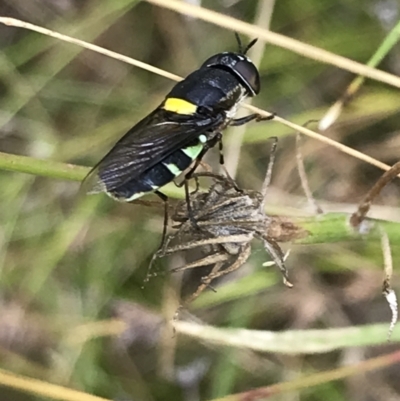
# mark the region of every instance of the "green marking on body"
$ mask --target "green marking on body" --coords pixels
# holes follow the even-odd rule
[[[167,164],[165,163],[161,163],[175,176],[177,176],[181,174],[182,172],[176,165],[172,163]]]
[[[206,135],[200,135],[198,139],[199,139],[199,143],[195,145],[185,148],[181,149],[183,153],[184,153],[193,160],[197,158],[201,152],[204,146],[202,145],[207,142],[207,138]]]
[[[125,202],[130,202],[141,197],[146,194],[148,193],[146,192],[138,192],[140,193],[135,193],[135,194],[128,198],[123,199],[121,198],[117,199],[120,200],[121,202],[121,200]]]

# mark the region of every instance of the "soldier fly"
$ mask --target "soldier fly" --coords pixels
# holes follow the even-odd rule
[[[93,169],[85,179],[88,193],[104,192],[118,201],[130,202],[150,192],[156,193],[165,203],[165,215],[164,236],[168,218],[167,196],[158,189],[171,182],[185,171],[185,183],[197,167],[205,153],[219,142],[221,151],[221,131],[228,126],[238,126],[254,120],[258,121],[268,119],[257,114],[252,114],[242,118],[234,119],[239,104],[247,97],[253,97],[260,92],[260,79],[258,69],[246,55],[247,51],[256,43],[257,39],[253,40],[243,49],[237,34],[239,52],[224,52],[212,56],[203,63],[200,68],[175,85],[158,107],[128,131]],[[222,153],[220,160],[223,165]]]

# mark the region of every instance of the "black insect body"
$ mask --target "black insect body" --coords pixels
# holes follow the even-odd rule
[[[211,173],[204,173],[194,174],[192,177],[209,176],[215,181],[207,192],[198,192],[190,195],[191,212],[197,224],[194,226],[190,220],[187,203],[183,202],[178,203],[172,219],[176,224],[177,232],[168,237],[165,246],[156,253],[154,259],[178,252],[199,248],[205,252],[206,256],[173,270],[180,271],[205,266],[213,265],[212,271],[207,275],[203,277],[201,285],[186,301],[186,304],[197,298],[200,294],[213,280],[237,269],[243,265],[251,254],[251,241],[255,238],[260,239],[275,263],[283,274],[285,284],[291,287],[285,265],[283,253],[278,243],[267,233],[271,218],[264,211],[266,192],[270,181],[274,154],[273,151],[265,181],[261,192],[248,190],[239,190],[234,182],[229,178]],[[170,246],[172,240],[177,240],[178,245]]]
[[[86,180],[89,193],[105,192],[114,199],[127,202],[132,201],[150,192],[156,192],[164,201],[167,197],[157,190],[172,181],[183,172],[191,168],[187,175],[194,171],[206,151],[221,140],[221,131],[229,125],[241,125],[253,120],[264,119],[255,114],[242,118],[234,119],[237,108],[246,97],[258,94],[260,90],[259,72],[245,53],[256,41],[252,41],[243,52],[236,53],[230,52],[221,53],[211,57],[196,71],[174,86],[161,105],[127,132],[89,174]]]

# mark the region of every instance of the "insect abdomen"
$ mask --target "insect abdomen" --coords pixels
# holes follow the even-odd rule
[[[111,191],[110,194],[112,197],[122,201],[129,202],[134,200],[142,196],[147,193],[155,191],[172,181],[191,165],[193,161],[197,158],[203,149],[207,138],[205,135],[201,135],[194,144],[178,150],[173,153],[144,173],[137,179],[132,180]]]

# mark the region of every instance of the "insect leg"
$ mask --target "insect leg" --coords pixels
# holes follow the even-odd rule
[[[201,231],[201,229],[198,224],[195,218],[191,204],[190,200],[190,196],[188,180],[185,176],[184,184],[185,190],[185,199],[187,207],[188,215],[189,220],[192,225],[196,230]]]
[[[250,114],[250,115],[243,117],[231,120],[232,121],[228,124],[231,126],[240,126],[257,119],[262,116],[256,114]]]
[[[167,231],[169,216],[169,211],[168,213],[169,206],[168,197],[164,194],[158,191],[155,191],[155,194],[159,196],[164,203],[164,217],[162,237],[158,250],[154,253],[152,258],[149,264],[147,273],[144,282],[147,283],[151,276],[151,270],[154,262],[159,256],[164,254],[166,248],[167,248],[169,241],[167,237]]]
[[[252,121],[255,120],[258,122],[262,121],[266,121],[274,119],[275,115],[273,113],[269,116],[262,116],[259,114],[254,113],[256,114],[251,114],[247,116],[240,118],[231,120],[229,124],[231,126],[240,126]]]
[[[184,179],[181,183],[176,183],[177,188],[178,187],[181,187],[185,185],[185,181],[189,180],[193,175],[195,170],[196,170],[200,163],[201,162],[200,157],[200,156],[202,157],[203,156],[205,152],[204,153],[202,152],[196,160],[195,160],[193,165],[187,173],[185,174]]]
[[[202,159],[204,155],[209,149],[215,145],[216,141],[214,138],[208,142],[204,144],[203,148],[199,154],[192,162],[184,176],[184,179],[180,182],[176,182],[174,181],[176,186],[179,188],[183,186],[185,186],[185,191],[187,185],[186,181],[187,181],[192,178],[195,171],[200,164],[205,165],[206,165],[206,171],[211,170],[211,167],[207,165],[208,164],[202,162]],[[195,180],[195,189],[193,193],[197,192],[199,187],[198,182],[196,177]]]
[[[184,185],[184,181],[191,179],[195,171],[200,164],[202,164],[202,159],[207,151],[211,148],[214,147],[217,142],[222,138],[222,134],[221,133],[217,133],[215,137],[210,140],[206,143],[205,143],[203,148],[200,153],[194,161],[192,167],[191,166],[189,170],[185,175],[184,180],[182,183],[176,184],[178,187],[182,187]],[[209,165],[208,168],[210,168]]]
[[[219,141],[223,134],[218,133],[215,138],[206,143],[203,148],[199,155],[196,159],[193,166],[185,176],[183,182],[185,189],[185,199],[187,204],[188,216],[190,221],[195,228],[201,231],[200,227],[198,225],[194,216],[190,201],[190,195],[188,181],[192,176],[194,172],[200,163],[203,156],[210,148],[214,146],[217,141]]]
[[[210,166],[206,163],[200,160],[199,165],[203,166],[201,167],[206,170],[205,172],[201,173],[195,173],[193,172],[190,177],[190,178],[194,179],[195,183],[195,189],[191,192],[191,196],[192,195],[196,194],[199,190],[200,189],[199,178],[203,174],[213,174],[212,171],[211,166]]]
[[[161,198],[164,203],[164,215],[163,230],[161,243],[159,249],[164,249],[164,247],[166,243],[166,238],[168,223],[169,218],[168,207],[169,209],[168,197],[164,194],[158,191],[155,191],[155,195],[156,194]]]
[[[224,159],[223,148],[222,135],[220,132],[218,136],[219,151],[219,155],[220,157],[219,162],[222,168],[223,169],[227,179],[235,190],[238,192],[242,193],[243,191],[237,185],[235,181],[231,176],[226,168]]]

